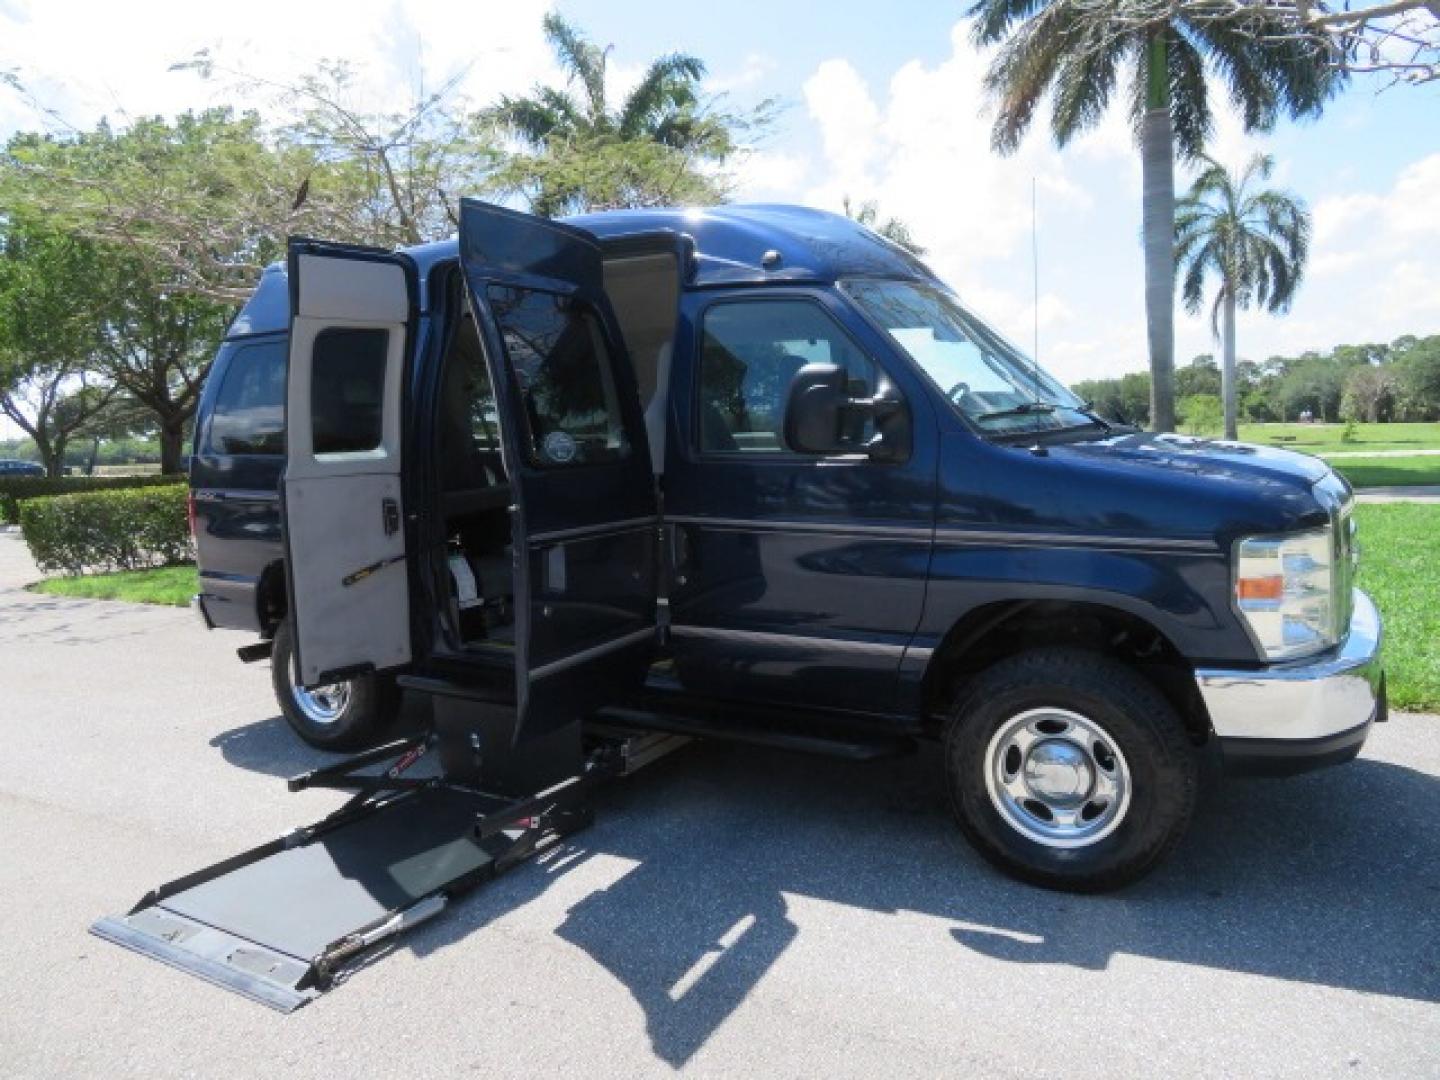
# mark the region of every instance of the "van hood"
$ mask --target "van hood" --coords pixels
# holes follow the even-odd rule
[[[1320,458],[1284,449],[1173,434],[1133,433],[1085,442],[1047,446],[1049,459],[1067,472],[1081,471],[1098,480],[1100,489],[1109,488],[1109,495],[1094,492],[1100,499],[1127,502],[1145,492],[1148,499],[1163,498],[1170,524],[1188,531],[1210,531],[1232,535],[1240,531],[1286,531],[1322,524],[1352,496],[1350,486]]]
[[[1289,450],[1242,443],[1169,434],[1158,434],[1141,432],[1081,443],[1050,446],[1050,453],[1063,457],[1073,456],[1079,458],[1101,456],[1109,460],[1199,477],[1209,477],[1222,481],[1240,479],[1272,483],[1308,490],[1331,474],[1329,466],[1319,458]]]
[[[1287,532],[1326,524],[1351,497],[1349,485],[1318,458],[1288,450],[1170,434],[1118,433],[1100,439],[993,447],[998,456],[984,463],[971,462],[959,445],[943,466],[947,485],[958,497],[945,499],[940,518],[1041,531],[1124,537],[1127,542],[1158,538],[1200,540],[1226,551],[1237,536]],[[978,482],[984,497],[958,498],[959,491],[974,490]]]

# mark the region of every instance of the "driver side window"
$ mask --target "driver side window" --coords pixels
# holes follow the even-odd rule
[[[724,454],[789,454],[783,438],[784,414],[791,381],[800,369],[810,363],[834,363],[847,372],[850,397],[868,397],[875,392],[877,376],[875,364],[821,306],[811,301],[757,300],[719,302],[704,313],[698,380],[698,441],[701,452]],[[863,429],[853,435],[861,442],[872,434],[870,418],[856,417]]]

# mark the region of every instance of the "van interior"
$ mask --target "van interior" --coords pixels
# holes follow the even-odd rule
[[[453,309],[461,311],[442,363],[437,431],[438,515],[443,524],[444,546],[431,566],[438,588],[441,641],[452,651],[479,660],[504,660],[514,647],[514,555],[510,514],[512,495],[502,448],[499,412],[483,346],[459,272],[452,275]],[[677,260],[672,252],[606,258],[603,282],[622,332],[638,388],[655,474],[663,472],[666,398],[680,287]]]

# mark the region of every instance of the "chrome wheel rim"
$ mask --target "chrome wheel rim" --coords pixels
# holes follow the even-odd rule
[[[293,700],[306,719],[319,726],[329,726],[335,723],[345,711],[350,701],[351,687],[349,681],[326,684],[309,689],[299,686],[298,664],[292,662],[292,678],[291,689]]]
[[[1124,821],[1129,805],[1132,784],[1127,762],[1113,738],[1097,722],[1070,710],[1048,707],[1025,711],[1004,722],[991,739],[985,757],[985,779],[992,804],[1005,822],[1024,837],[1047,847],[1067,849],[1091,845],[1111,834]]]

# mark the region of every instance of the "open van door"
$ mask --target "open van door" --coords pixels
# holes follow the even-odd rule
[[[367,248],[291,240],[288,253],[291,318],[286,413],[287,456],[281,495],[291,616],[294,622],[299,684],[310,686],[404,665],[411,660],[411,620],[401,470],[404,382],[417,305],[416,271],[408,257]]]
[[[499,407],[506,469],[512,484],[517,701],[516,745],[534,740],[640,687],[655,647],[659,525],[657,495],[635,377],[604,288],[600,241],[583,230],[468,199],[461,202],[460,254]]]

